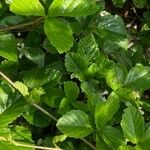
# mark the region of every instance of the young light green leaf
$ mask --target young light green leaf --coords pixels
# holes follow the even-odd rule
[[[17,42],[15,38],[12,34],[0,34],[0,56],[1,56],[7,59],[12,61],[16,61],[18,60],[17,47]]]
[[[133,2],[135,6],[135,7],[140,8],[142,8],[146,5],[147,1],[148,0],[133,0]]]
[[[119,98],[113,91],[108,98],[109,99],[105,102],[101,102],[97,104],[95,112],[95,121],[96,125],[99,130],[102,130],[108,121],[110,121],[115,113],[116,113],[119,108]]]
[[[28,88],[26,85],[21,82],[17,81],[14,83],[14,84],[16,88],[16,90],[17,88],[19,92],[25,97],[29,95]]]
[[[138,109],[133,106],[129,106],[127,109],[126,108],[122,117],[121,125],[125,136],[126,137],[133,143],[135,144],[139,143],[144,133],[144,119]]]
[[[150,85],[150,67],[144,66],[140,64],[138,64],[130,70],[125,81],[125,85],[133,88],[139,90],[143,90],[143,91],[147,89],[149,89]]]
[[[63,142],[67,137],[66,135],[58,135],[54,137],[53,140],[54,145],[55,144],[59,142]]]
[[[77,98],[79,93],[79,89],[76,83],[71,81],[68,81],[64,83],[64,88],[67,99],[71,102],[74,102],[72,101],[76,100],[76,98]]]
[[[93,35],[90,35],[86,37],[83,37],[80,41],[78,45],[78,53],[83,57],[89,61],[95,60],[98,56],[99,54],[99,50],[98,45],[95,40]]]
[[[78,110],[72,110],[68,112],[59,119],[57,123],[57,126],[60,131],[70,137],[72,137],[79,138],[84,137],[91,133],[93,129],[92,128],[89,121],[88,115],[82,111]]]
[[[29,102],[39,103],[40,101],[40,99],[41,95],[45,94],[45,92],[43,88],[41,87],[37,88],[35,88],[32,90],[27,98],[27,100],[31,101]]]
[[[86,79],[87,70],[88,68],[88,64],[86,60],[77,53],[67,53],[65,57],[65,64],[67,71],[72,72],[72,77],[75,77],[80,79],[81,81]]]
[[[72,17],[85,16],[90,15],[98,11],[99,7],[96,4],[95,0],[80,0],[76,1],[72,0],[54,0],[52,4],[50,6],[48,12],[48,16],[68,16]]]
[[[126,143],[122,132],[118,129],[110,126],[106,126],[106,128],[105,126],[102,132],[103,135],[102,136],[104,140],[112,150],[117,150],[118,147],[122,145],[126,145]]]
[[[48,39],[52,45],[56,48],[59,53],[61,53],[69,51],[73,44],[73,39],[72,34],[73,34],[70,26],[68,22],[62,19],[50,18],[47,17],[45,20],[44,24],[44,28],[45,34],[46,34]]]
[[[27,15],[27,16],[31,15],[38,16],[43,16],[45,15],[45,11],[43,7],[39,1],[40,0],[18,0],[20,1],[16,0],[13,0],[10,5],[10,10],[13,12],[17,14],[23,15]]]
[[[61,100],[61,101],[59,105],[59,112],[60,114],[64,114],[73,109],[72,105],[71,105],[69,100],[65,97]]]

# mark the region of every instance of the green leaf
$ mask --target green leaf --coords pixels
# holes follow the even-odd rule
[[[140,64],[138,64],[130,70],[125,81],[125,85],[129,87],[131,87],[138,90],[143,90],[143,91],[147,89],[149,89],[150,85],[150,67],[144,66]]]
[[[61,100],[59,107],[59,112],[60,114],[64,114],[73,109],[72,105],[71,105],[69,100],[65,97]]]
[[[57,123],[57,126],[60,131],[70,137],[72,137],[79,138],[84,137],[91,133],[93,129],[92,128],[89,121],[88,115],[82,111],[78,110],[72,110],[68,112],[59,119]]]
[[[101,133],[97,132],[96,137],[96,147],[98,150],[102,149],[103,150],[113,150],[111,149],[110,149],[103,139]]]
[[[124,146],[120,146],[117,150],[138,150],[136,148],[128,145]],[[143,149],[142,148],[142,150],[143,150]]]
[[[98,11],[99,7],[96,4],[95,0],[80,0],[76,1],[72,0],[54,0],[52,4],[50,6],[48,12],[48,16],[68,16],[72,17],[85,16],[90,15]]]
[[[120,97],[122,101],[132,101],[132,102],[136,100],[139,100],[140,96],[140,95],[139,91],[137,91],[131,88],[123,88],[125,87],[121,88],[115,91],[116,94]]]
[[[58,88],[53,88],[51,84],[48,84],[50,85],[45,88],[44,89],[46,93],[46,94],[42,96],[41,101],[43,102],[52,108],[58,108],[61,100],[65,95],[64,96],[64,92],[60,87]]]
[[[114,90],[116,90],[122,87],[125,79],[126,77],[127,71],[124,67],[120,66],[115,66],[108,72],[107,76],[106,81],[109,86]]]
[[[44,53],[41,49],[37,48],[33,48],[27,47],[23,50],[23,54],[30,60],[34,62],[34,63],[38,65],[38,67],[43,67],[44,66],[45,58],[45,54]]]
[[[7,6],[5,2],[5,1],[2,0],[0,3],[0,18],[7,10]]]
[[[18,16],[14,15],[10,15],[5,17],[0,21],[0,28],[5,27],[7,27],[19,24],[24,22],[27,18],[26,17],[17,15]]]
[[[0,67],[0,69],[3,73],[4,71],[6,75],[7,74],[10,78],[14,76],[15,74],[16,76],[17,71],[18,63],[14,61],[5,60],[1,62]]]
[[[113,4],[117,7],[122,7],[123,5],[126,1],[127,0],[112,0]]]
[[[14,94],[14,91],[10,85],[4,83],[4,85],[2,82],[0,89],[0,114],[1,114],[6,111],[10,106],[11,108],[11,106],[14,102],[18,100],[18,96],[15,92]]]
[[[27,16],[31,15],[38,16],[44,16],[45,14],[44,8],[43,7],[39,1],[40,0],[18,0],[20,1],[16,0],[13,0],[10,5],[10,10],[15,13],[18,14],[23,15],[27,15]]]
[[[25,97],[29,95],[28,88],[26,85],[21,82],[17,81],[14,83],[14,84],[16,88],[16,90],[17,88],[19,92]]]
[[[133,2],[135,6],[135,7],[139,8],[143,8],[147,3],[147,0],[133,0]]]
[[[41,87],[37,88],[35,88],[31,91],[29,97],[28,95],[27,100],[31,101],[29,102],[39,103],[40,101],[40,99],[41,95],[45,94],[45,92],[43,88]]]
[[[150,140],[150,125],[147,130],[145,132],[139,144],[138,143],[136,147],[137,149],[138,150],[149,150],[149,144],[147,144]]]
[[[6,109],[8,101],[8,95],[4,92],[2,88],[0,88],[0,114]]]
[[[0,34],[0,56],[1,56],[7,59],[12,61],[16,61],[18,60],[17,47],[17,42],[15,38],[12,34]]]
[[[104,127],[104,128],[102,132],[103,136],[101,136],[105,139],[104,140],[108,145],[111,149],[116,150],[117,150],[118,147],[122,145],[126,145],[126,143],[122,133],[119,129],[109,126],[108,126]]]
[[[62,19],[50,18],[47,17],[45,20],[44,24],[44,28],[45,34],[46,34],[48,39],[51,43],[57,50],[60,54],[61,53],[69,51],[73,44],[73,40],[72,33],[73,35],[71,28],[69,24],[66,20]]]
[[[8,108],[1,114],[0,115],[0,127],[5,127],[9,124],[13,122],[17,117],[21,116],[24,111],[25,111],[25,107],[28,105],[26,101],[22,98],[20,98],[20,99],[16,101]]]
[[[72,102],[77,99],[79,93],[79,89],[76,83],[71,81],[68,81],[64,83],[64,88],[66,95],[67,99],[71,102]]]
[[[15,145],[16,143],[15,144],[12,140],[12,143],[9,139],[8,141],[4,139],[4,141],[1,141],[0,148],[0,149],[5,150],[3,149],[16,150],[35,150],[33,148],[25,147],[18,145],[20,146]],[[32,146],[32,145],[31,144],[31,146]]]
[[[101,136],[105,139],[104,140],[112,150],[116,150],[119,146],[124,145],[126,145],[125,138],[124,140],[123,133],[118,129],[110,126],[106,126],[106,128],[105,126],[102,132],[103,135]]]
[[[77,53],[67,53],[65,57],[65,65],[68,72],[72,72],[72,77],[75,77],[80,79],[81,81],[86,79],[87,72],[88,66],[87,61]]]
[[[106,14],[99,16],[96,21],[96,25],[95,26],[94,25],[95,31],[100,37],[105,38],[112,40],[116,42],[116,40],[120,40],[120,38],[123,39],[121,38],[126,38],[127,36],[126,26],[125,25],[122,18],[120,16],[116,15],[111,15],[107,13]]]
[[[144,133],[144,119],[138,109],[133,106],[129,106],[127,109],[126,108],[122,117],[121,125],[125,136],[126,137],[133,143],[135,144],[139,143]]]
[[[132,67],[132,63],[130,58],[127,54],[128,46],[129,48],[129,43],[128,39],[125,38],[121,39],[118,37],[119,38],[115,41],[114,42],[112,38],[111,40],[109,39],[105,39],[103,46],[103,49],[105,53],[109,55],[115,60],[120,63],[124,65],[128,68],[131,68]]]
[[[90,36],[83,37],[80,41],[78,45],[78,53],[83,57],[85,57],[83,58],[89,61],[92,61],[96,59],[99,54],[99,50],[98,45],[95,40],[93,35],[88,35]]]
[[[101,102],[97,104],[95,112],[95,121],[96,125],[99,130],[102,130],[108,121],[110,121],[115,113],[116,113],[119,108],[119,98],[116,94],[112,92],[108,98],[109,99],[105,102]]]
[[[23,114],[23,116],[30,124],[35,126],[38,127],[42,128],[43,127],[47,127],[51,122],[51,118],[46,115],[42,112],[38,110],[34,109],[36,108],[30,107],[28,109],[27,108]]]
[[[52,69],[48,67],[46,68],[35,68],[25,73],[24,76],[23,80],[25,84],[29,87],[33,88],[34,87],[39,87],[49,82],[53,82],[54,81],[58,78],[60,78],[60,72],[55,70],[56,69]]]

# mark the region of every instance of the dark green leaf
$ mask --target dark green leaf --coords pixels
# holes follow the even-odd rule
[[[133,0],[133,2],[135,6],[135,7],[142,8],[146,5],[147,1],[148,0]]]

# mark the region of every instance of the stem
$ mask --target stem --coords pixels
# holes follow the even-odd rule
[[[94,150],[96,150],[96,147],[90,143],[85,139],[84,138],[80,138],[81,140],[89,146]]]
[[[51,114],[38,105],[34,103],[30,103],[31,105],[39,110],[48,116],[52,119],[57,122],[59,120],[56,118]],[[0,74],[3,78],[4,79],[17,90],[18,90],[14,83],[2,72],[0,70]],[[85,139],[84,138],[80,138],[80,139],[94,150],[96,150],[96,147],[94,146]],[[54,149],[52,150],[56,150],[58,149]],[[53,149],[48,149],[51,150]]]
[[[37,25],[43,22],[44,17],[39,17],[41,18],[38,18],[30,22],[25,23],[12,26],[8,27],[0,28],[0,32],[11,31],[12,30],[23,29],[29,26],[32,26]]]
[[[34,103],[31,105],[33,106],[45,114],[51,118],[55,121],[57,122],[58,120],[52,115],[48,112],[38,105]]]
[[[52,119],[57,122],[57,119],[51,114],[38,105],[34,103],[30,103],[31,105],[39,110],[44,113]],[[0,71],[0,74],[3,78],[4,79],[11,85],[15,88],[14,89],[18,90],[20,92],[16,86],[4,73]]]

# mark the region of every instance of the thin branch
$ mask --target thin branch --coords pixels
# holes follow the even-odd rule
[[[20,24],[8,27],[0,28],[0,32],[2,32],[14,30],[23,29],[28,27],[29,26],[34,26],[39,24],[43,22],[44,18],[45,17],[39,17],[41,18],[37,18],[37,19],[30,22]]]
[[[31,105],[39,110],[44,113],[52,119],[57,122],[57,119],[52,115],[48,112],[38,105],[34,103],[30,103]],[[4,79],[17,90],[20,92],[16,86],[4,73],[0,71],[0,74],[3,78]]]
[[[51,118],[55,121],[57,122],[59,120],[57,119],[52,115],[48,112],[38,105],[34,103],[30,103],[30,104],[45,114]],[[4,79],[17,90],[18,90],[14,83],[2,72],[0,70],[0,74],[3,78]],[[80,138],[80,139],[94,150],[96,150],[96,147],[90,143],[85,139],[84,138]]]
[[[52,148],[39,146],[30,145],[18,143],[14,141],[14,143],[13,141],[14,145],[22,147],[32,148],[36,149],[45,150],[63,150],[59,148]]]
[[[33,106],[45,114],[51,118],[55,121],[57,122],[58,120],[52,115],[48,112],[38,105],[34,103],[31,105]]]
[[[90,143],[85,139],[84,138],[80,138],[81,140],[89,146],[94,150],[96,150],[96,147]]]

